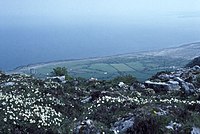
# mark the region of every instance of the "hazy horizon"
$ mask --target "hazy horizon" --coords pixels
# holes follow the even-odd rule
[[[152,0],[148,1],[142,0],[138,1],[134,0],[117,1],[113,0],[107,1],[103,0],[99,1],[95,0],[87,0],[83,1],[79,0],[68,1],[62,0],[55,1],[51,0],[42,1],[20,0],[8,0],[6,1],[0,1],[1,8],[0,9],[0,62],[0,69],[9,70],[19,66],[28,64],[58,60],[105,56],[134,52],[134,51],[149,50],[178,46],[184,44],[200,41],[200,1],[196,0],[187,1],[185,0],[170,0],[166,1]]]

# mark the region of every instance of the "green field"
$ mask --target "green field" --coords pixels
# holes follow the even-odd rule
[[[54,67],[67,67],[70,74],[71,75],[75,77],[79,77],[88,78],[94,77],[100,79],[110,79],[117,76],[122,75],[126,75],[130,74],[134,76],[139,80],[142,81],[147,79],[153,75],[157,72],[161,71],[172,70],[172,66],[176,67],[177,68],[183,67],[188,61],[184,59],[180,59],[165,57],[135,57],[137,56],[129,57],[117,57],[102,58],[94,59],[75,60],[71,61],[65,61],[61,63],[56,63],[49,64],[39,67],[34,67],[27,69],[23,70],[22,72],[34,75],[34,76],[43,78],[50,75]],[[29,70],[34,70],[34,73],[33,73]]]

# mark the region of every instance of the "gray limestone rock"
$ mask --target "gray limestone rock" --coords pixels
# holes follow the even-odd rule
[[[85,119],[87,120],[83,120],[82,122],[78,122],[76,126],[73,131],[73,134],[100,134],[99,130],[95,127],[95,125],[93,121],[89,119]]]
[[[113,127],[111,129],[115,134],[120,133],[124,133],[130,128],[134,125],[134,117],[129,118],[131,117],[127,118],[123,118],[122,120],[115,122]]]
[[[192,127],[192,129],[191,134],[200,134],[200,128],[194,127]]]

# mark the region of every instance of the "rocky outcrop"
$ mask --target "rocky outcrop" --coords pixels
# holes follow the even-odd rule
[[[79,121],[73,131],[73,134],[100,134],[99,130],[95,127],[95,125],[93,121],[89,119],[85,119],[87,120],[84,120],[80,122]]]
[[[192,134],[200,134],[200,128],[194,127],[193,126],[191,133]]]
[[[67,83],[66,82],[65,78],[66,80],[65,76],[56,76],[52,77],[48,77],[46,78],[55,82],[63,83]]]
[[[186,69],[180,69],[173,72],[169,72],[165,73],[166,72],[160,73],[159,73],[155,76],[152,77],[151,80],[145,81],[145,85],[147,88],[151,88],[155,90],[156,92],[165,91],[175,91],[180,90],[187,94],[191,94],[196,92],[195,91],[200,87],[198,86],[196,86],[197,79],[198,77],[196,76],[200,75],[200,67],[196,65],[192,68]]]
[[[163,91],[171,91],[169,90],[173,91],[171,90],[175,91],[173,90],[179,90],[180,88],[179,83],[176,81],[171,81],[171,80],[167,82],[154,82],[147,80],[149,81],[145,81],[145,85],[146,87],[154,89],[156,92]]]
[[[114,123],[113,127],[110,129],[115,133],[113,134],[124,133],[130,128],[133,127],[134,123],[134,117],[126,117],[128,118],[124,118]]]
[[[181,86],[181,90],[187,94],[194,93],[196,89],[192,83],[186,82],[180,78],[178,77],[174,78],[178,81],[180,86]]]
[[[200,57],[197,57],[195,58],[190,62],[186,65],[186,67],[190,67],[191,68],[195,66],[196,65],[200,66]]]
[[[182,125],[178,123],[174,122],[171,121],[166,127],[168,129],[175,130],[179,129]]]

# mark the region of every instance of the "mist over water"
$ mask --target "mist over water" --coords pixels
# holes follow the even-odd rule
[[[10,70],[19,66],[41,62],[45,62],[58,60],[75,59],[94,57],[99,57],[127,53],[171,47],[194,42],[200,41],[200,12],[198,6],[198,2],[194,0],[187,2],[170,0],[166,2],[161,3],[157,0],[147,2],[143,0],[137,2],[128,0],[125,2],[118,2],[113,0],[109,1],[93,1],[87,0],[84,2],[79,1],[79,0],[67,2],[63,0],[56,1],[48,0],[48,3],[43,1],[29,1],[21,0],[21,2],[13,1],[7,0],[9,1],[0,1],[1,8],[0,13],[0,69],[5,70]],[[158,5],[154,6],[156,2]]]
[[[146,26],[115,27],[97,26],[80,26],[78,27],[75,26],[71,27],[40,27],[34,28],[30,27],[26,28],[20,27],[1,29],[0,38],[0,51],[1,49],[0,58],[1,63],[0,68],[4,70],[12,69],[18,66],[35,63],[59,60],[72,59],[104,56],[127,53],[144,50],[150,50],[176,46],[187,43],[198,41],[200,33],[200,31],[196,29],[190,29],[189,27],[181,28],[185,26],[168,26],[164,27],[160,26],[155,27],[155,26],[150,27]]]

